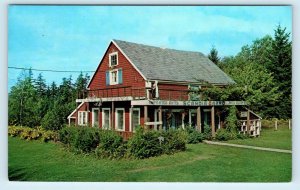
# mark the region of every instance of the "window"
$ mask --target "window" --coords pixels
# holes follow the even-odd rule
[[[99,108],[92,108],[92,126],[95,127],[99,127]]]
[[[78,114],[78,125],[87,125],[88,116],[88,112],[86,111],[79,111]]]
[[[136,126],[140,125],[140,108],[130,108],[133,109],[132,112],[132,117],[130,114],[130,119],[131,131],[135,131]]]
[[[118,79],[117,75],[118,71],[116,70],[112,71],[111,70],[110,76],[111,74],[111,84],[118,84]]]
[[[115,124],[116,130],[121,131],[125,131],[125,121],[124,123],[125,117],[125,113],[124,108],[116,108],[115,117]]]
[[[109,56],[109,65],[110,67],[118,65],[118,52],[113,52],[115,53],[110,53]]]
[[[121,84],[123,83],[122,68],[118,69],[115,69],[110,71],[106,71],[106,85],[112,85]]]
[[[110,121],[110,108],[102,108],[102,128],[105,129],[110,129],[110,124],[111,126]]]

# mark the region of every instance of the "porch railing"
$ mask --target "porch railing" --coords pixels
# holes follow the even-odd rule
[[[151,90],[144,87],[143,87],[121,86],[123,87],[111,87],[100,89],[87,90],[79,92],[78,91],[77,98],[79,99],[83,99],[89,97],[103,98],[116,97],[121,97],[130,96],[134,98],[145,99],[149,99],[168,100],[177,100],[184,101],[189,100],[189,95],[190,91],[188,90],[183,90],[167,89],[161,88],[158,93],[159,97],[154,98],[152,95],[153,92]]]

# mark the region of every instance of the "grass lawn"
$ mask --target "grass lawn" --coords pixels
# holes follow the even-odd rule
[[[245,149],[204,144],[188,145],[187,151],[143,160],[117,160],[97,159],[92,155],[76,155],[64,149],[60,144],[50,143],[44,143],[37,141],[25,141],[18,138],[9,137],[9,152],[8,175],[10,180],[25,181],[90,181],[137,182],[148,182],[152,181],[157,182],[287,182],[291,180],[291,175],[292,165],[291,154],[279,153]]]
[[[277,131],[274,130],[274,128],[263,128],[260,136],[256,138],[252,138],[241,140],[233,140],[227,141],[227,143],[238,144],[248,145],[261,147],[274,148],[281,149],[292,150],[292,131],[287,128],[289,127],[279,127]]]

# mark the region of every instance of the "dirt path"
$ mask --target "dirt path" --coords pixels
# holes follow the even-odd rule
[[[253,149],[267,151],[275,152],[286,153],[290,153],[291,155],[292,151],[290,150],[278,149],[270,148],[258,147],[245,145],[233,144],[219,142],[209,141],[206,140],[202,142],[205,142],[203,143],[217,145],[226,146],[237,147],[242,148]]]

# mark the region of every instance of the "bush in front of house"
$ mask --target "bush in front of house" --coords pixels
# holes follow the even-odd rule
[[[186,132],[187,130],[187,143],[190,144],[195,144],[203,141],[204,139],[204,134],[189,126],[187,126],[188,127],[185,127]]]
[[[162,154],[163,152],[163,147],[164,145],[159,141],[160,133],[157,131],[145,131],[141,128],[136,130],[136,132],[133,137],[129,139],[128,144],[128,151],[129,155],[135,158],[142,159],[157,156]]]
[[[186,131],[182,130],[171,130],[173,129],[166,131],[162,132],[162,136],[164,137],[163,146],[163,153],[168,154],[173,154],[173,153],[186,150],[186,145],[188,137],[188,133]]]
[[[41,140],[45,142],[51,141],[55,141],[58,139],[58,135],[57,133],[53,131],[45,130],[39,127],[35,128],[26,127],[16,126],[9,126],[8,129],[8,135],[14,137],[19,137],[26,140]]]
[[[231,133],[227,130],[223,128],[221,128],[217,130],[216,135],[216,139],[220,141],[226,141],[232,139],[231,137]]]
[[[59,132],[59,141],[65,144],[75,151],[79,151],[82,152],[87,153],[95,149],[98,145],[100,141],[100,130],[96,128],[87,127],[83,127],[71,126],[70,127],[66,127],[62,128]]]
[[[179,151],[184,151],[186,148],[186,142],[187,136],[185,131],[181,130],[172,130],[160,132],[161,131],[144,131],[142,128],[137,130],[135,134],[128,142],[128,152],[129,156],[140,159],[158,156],[164,154],[172,154]]]
[[[96,156],[100,158],[104,158],[117,159],[121,158],[125,156],[127,150],[127,146],[125,142],[123,142],[123,140],[121,136],[112,131],[108,130],[103,130],[99,133],[100,137],[100,142],[98,146],[96,147],[95,152]]]

